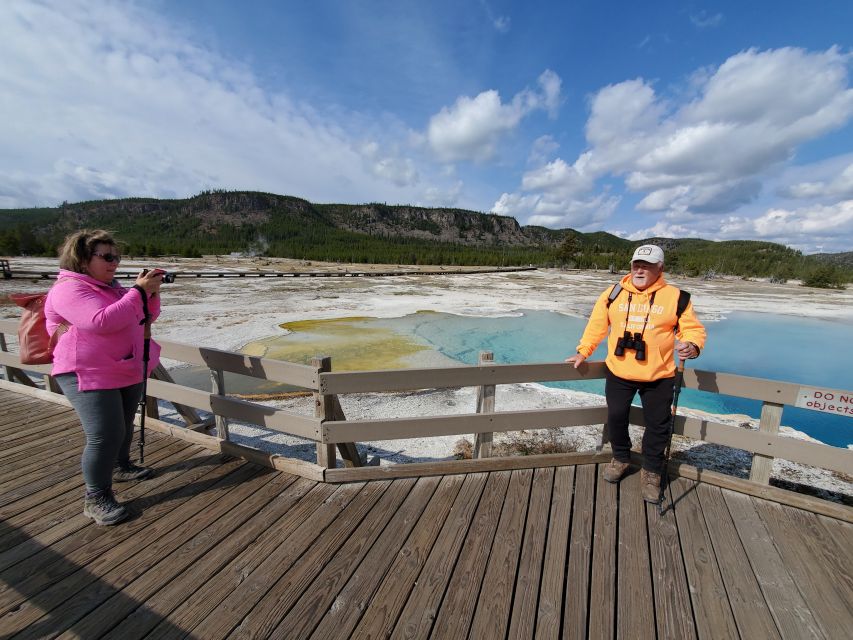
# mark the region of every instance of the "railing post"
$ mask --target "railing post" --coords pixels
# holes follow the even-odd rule
[[[61,389],[56,381],[54,377],[48,374],[44,376],[44,381],[45,389],[54,393],[62,395],[63,393]]]
[[[8,348],[6,342],[4,333],[0,332],[0,349],[4,352],[8,352]],[[9,365],[4,365],[3,369],[5,374],[6,380],[10,382],[12,381],[12,369]]]
[[[335,407],[334,406],[335,396],[331,395],[323,394],[318,391],[314,393],[315,411],[315,417],[320,419],[321,422],[328,420],[334,420]],[[322,467],[329,468],[336,468],[336,448],[334,444],[323,443],[321,442],[317,444],[317,464]],[[318,356],[311,359],[311,365],[317,368],[318,373],[331,372],[331,357],[327,356]]]
[[[476,413],[493,413],[495,408],[495,385],[482,385],[478,388]],[[490,457],[492,450],[493,432],[476,433],[473,454],[473,458],[483,458]],[[479,366],[488,365],[494,363],[494,354],[490,351],[482,351],[479,355]]]
[[[16,380],[20,383],[32,387],[36,387],[36,385],[23,370],[8,365],[4,365],[4,370],[7,381],[12,382]],[[8,352],[8,348],[5,339],[5,334],[0,331],[0,349],[4,352]]]
[[[224,371],[221,369],[210,369],[211,384],[212,388],[212,393],[221,396],[225,396],[225,390]],[[217,439],[226,441],[230,440],[230,436],[228,428],[228,418],[215,414],[214,418],[217,432]]]
[[[763,433],[778,434],[782,415],[783,405],[765,401],[762,405],[759,427],[759,431]],[[774,458],[771,456],[767,456],[759,454],[753,454],[749,480],[763,484],[769,484]]]

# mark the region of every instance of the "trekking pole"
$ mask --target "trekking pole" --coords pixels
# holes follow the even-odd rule
[[[144,317],[140,324],[144,325],[143,358],[143,384],[141,397],[139,402],[140,418],[140,435],[138,443],[139,451],[139,461],[141,466],[144,462],[145,428],[148,370],[150,355],[151,325],[151,319],[148,306],[148,295],[140,285],[134,285],[140,292],[142,299],[143,313]],[[143,270],[143,276],[148,270]]]
[[[663,506],[665,499],[665,487],[668,487],[669,480],[668,467],[670,461],[671,445],[673,435],[679,395],[683,381],[684,367],[684,360],[679,360],[674,380],[673,397],[671,408],[671,416],[668,431],[668,441],[664,457],[663,481],[661,482],[659,499],[658,504],[658,512],[661,517],[664,512]]]
[[[138,444],[139,450],[139,461],[140,465],[144,464],[145,427],[147,392],[148,369],[151,334],[151,325],[147,318],[147,312],[144,331],[143,358],[143,383],[142,392],[139,404],[140,412],[140,432]]]

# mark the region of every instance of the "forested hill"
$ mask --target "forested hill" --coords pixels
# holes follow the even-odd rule
[[[427,208],[378,204],[315,204],[299,198],[265,193],[215,191],[180,200],[136,198],[84,202],[49,208],[0,210],[0,255],[53,255],[65,234],[84,227],[110,229],[126,244],[125,252],[134,255],[191,255],[245,252],[292,258],[361,263],[425,264],[535,265],[626,269],[633,247],[639,244],[604,232],[582,233],[569,229],[555,230],[534,226],[520,226],[514,218],[450,208]],[[804,279],[822,268],[824,279],[853,281],[853,270],[848,263],[821,261],[778,244],[748,241],[711,242],[703,239],[650,239],[667,249],[667,269],[689,275],[724,274]]]

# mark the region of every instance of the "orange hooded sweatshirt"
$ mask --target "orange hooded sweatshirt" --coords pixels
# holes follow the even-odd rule
[[[675,376],[674,346],[675,338],[683,342],[692,342],[701,350],[705,346],[706,331],[695,315],[692,303],[689,303],[679,319],[676,314],[679,289],[666,283],[663,275],[644,291],[640,291],[632,284],[632,278],[629,273],[621,281],[622,290],[608,309],[607,304],[612,287],[604,291],[598,298],[576,351],[588,359],[609,330],[606,365],[615,376],[634,381],[650,381]],[[618,340],[628,329],[632,334],[643,331],[643,338],[646,343],[646,361],[637,361],[635,349],[625,349],[623,356],[616,356],[614,352]],[[648,316],[644,333],[642,327]],[[650,303],[654,294],[654,300],[650,309]]]

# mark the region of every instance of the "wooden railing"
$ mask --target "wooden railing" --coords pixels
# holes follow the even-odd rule
[[[482,353],[479,365],[399,370],[333,372],[330,358],[316,358],[308,366],[167,341],[160,341],[163,358],[206,367],[211,371],[212,390],[207,392],[174,383],[162,367],[148,385],[149,396],[174,403],[190,429],[170,427],[172,433],[197,433],[215,425],[198,419],[195,408],[213,413],[220,447],[296,472],[309,468],[311,476],[330,481],[345,481],[390,475],[389,467],[335,469],[336,446],[348,468],[362,466],[355,442],[464,434],[475,434],[474,460],[398,465],[390,468],[403,475],[462,472],[467,469],[511,468],[607,460],[607,452],[532,456],[510,460],[491,457],[492,434],[496,432],[603,424],[607,418],[605,406],[494,412],[495,386],[503,384],[604,378],[604,363],[591,361],[576,369],[564,363],[506,365],[494,364],[491,353]],[[674,433],[696,440],[744,450],[752,454],[750,484],[767,487],[774,458],[780,458],[853,476],[853,451],[778,435],[785,405],[806,406],[804,399],[819,393],[853,407],[853,392],[812,388],[796,384],[687,368],[683,387],[762,401],[762,409],[758,432],[729,425],[714,420],[677,416]],[[470,414],[347,420],[337,397],[343,393],[384,392],[461,387],[478,387],[477,405]],[[229,396],[224,385],[224,371],[301,388],[315,394],[315,413],[310,416]],[[238,420],[317,442],[317,465],[291,460],[231,443],[226,421]],[[0,320],[0,362],[5,368],[7,380],[35,385],[24,371],[45,377],[45,389],[58,390],[50,382],[50,365],[22,366],[16,354],[8,351],[5,334],[16,335],[17,321]],[[642,409],[631,407],[631,424],[643,425]],[[675,468],[690,471],[688,466],[675,464]],[[704,473],[704,479],[723,475]]]

